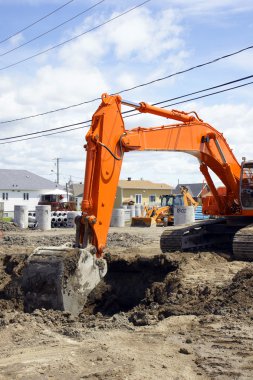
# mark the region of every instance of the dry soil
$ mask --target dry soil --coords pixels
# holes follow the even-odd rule
[[[253,263],[234,261],[227,255],[209,252],[161,254],[159,247],[159,237],[163,228],[139,228],[111,229],[108,241],[108,253],[109,271],[103,282],[93,291],[85,308],[77,318],[68,313],[49,310],[35,310],[32,314],[24,313],[21,284],[22,270],[26,259],[36,246],[57,245],[73,240],[75,232],[71,229],[50,231],[46,233],[39,231],[21,231],[14,226],[4,228],[0,247],[0,379],[82,379],[97,380],[130,379],[134,380],[173,379],[253,379]]]

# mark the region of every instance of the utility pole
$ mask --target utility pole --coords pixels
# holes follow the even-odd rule
[[[58,157],[53,160],[56,160],[56,174],[57,176],[56,183],[59,184],[59,174],[60,176],[59,167],[59,162],[61,158]]]

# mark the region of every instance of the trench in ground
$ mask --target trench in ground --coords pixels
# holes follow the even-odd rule
[[[129,311],[140,304],[145,298],[149,289],[155,284],[164,283],[166,276],[173,271],[177,269],[178,265],[177,263],[170,260],[168,256],[164,255],[158,255],[151,257],[143,257],[125,258],[116,257],[109,263],[108,272],[104,279],[90,294],[83,312],[94,314],[99,312],[105,316],[110,316],[116,313]]]
[[[96,314],[99,312],[105,316],[110,316],[121,311],[127,312],[136,306],[140,304],[145,297],[148,290],[154,284],[158,283],[163,283],[167,275],[179,266],[165,255],[157,255],[150,257],[119,257],[121,256],[112,257],[108,265],[108,272],[103,281],[92,291],[84,308],[83,314]],[[7,254],[2,256],[0,262],[0,303],[4,302],[4,308],[14,307],[24,311],[24,304],[23,293],[21,288],[23,267],[28,256],[27,254],[15,254],[11,255]]]

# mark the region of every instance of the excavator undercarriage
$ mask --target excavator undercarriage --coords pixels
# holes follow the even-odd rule
[[[231,254],[231,259],[253,261],[253,224],[241,225],[241,220],[234,220],[223,218],[217,218],[203,221],[201,222],[186,226],[179,226],[167,229],[162,233],[160,241],[160,248],[163,253],[170,252],[184,252],[212,250],[219,252],[226,252]],[[253,219],[251,217],[248,223],[253,223]]]

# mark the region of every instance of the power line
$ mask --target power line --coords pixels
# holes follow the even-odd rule
[[[125,92],[131,91],[135,89],[149,85],[169,78],[175,76],[194,70],[194,69],[208,65],[218,61],[240,53],[246,50],[251,49],[253,48],[253,45],[237,51],[226,55],[221,57],[219,57],[205,63],[200,64],[196,65],[184,70],[176,72],[154,80],[137,85],[133,87],[121,90],[113,93],[114,94],[121,94]],[[18,118],[12,119],[10,120],[0,121],[0,124],[9,123],[28,119],[46,115],[49,114],[65,110],[83,105],[92,103],[101,99],[99,97],[90,100],[70,105],[65,107],[61,107],[56,109],[39,113]],[[250,75],[249,77],[245,77],[246,80],[251,77]],[[242,78],[235,81],[241,80],[245,79],[244,78]],[[233,82],[227,82],[229,83],[227,84],[231,83]]]
[[[57,8],[53,11],[37,20],[20,30],[16,32],[11,35],[0,41],[0,43],[6,42],[8,40],[24,31],[38,23],[48,17],[60,10],[66,6],[74,1],[75,0],[70,0],[61,6]]]
[[[0,145],[13,143],[18,142],[34,139],[35,139],[48,136],[57,134],[62,133],[73,131],[79,129],[85,128],[86,127],[90,127],[88,126],[81,126],[83,127],[78,127],[67,130],[62,131],[54,132],[39,136],[30,137],[17,140],[13,141],[3,142],[0,143]],[[82,124],[81,122],[80,124]]]
[[[56,112],[61,110],[65,110],[71,108],[101,100],[101,98],[99,97],[94,99],[84,102],[73,105],[60,108],[55,110],[47,111],[43,113],[40,113],[32,115],[14,119],[2,121],[0,121],[0,124],[4,124],[13,122],[20,121],[48,114]],[[211,90],[228,85],[242,81],[253,77],[253,75],[251,75],[244,77],[240,78],[227,82],[214,86],[200,90],[186,94],[184,95],[169,99],[168,101],[171,101],[179,99],[193,95],[210,90]],[[126,90],[122,90],[117,93],[114,93],[113,95],[122,93],[122,92]],[[157,102],[159,103],[155,103],[152,105],[162,104],[161,102]],[[132,112],[132,110],[128,111],[125,112]],[[166,101],[163,102],[167,102],[167,99]]]
[[[240,85],[236,86],[226,89],[221,90],[211,93],[188,99],[183,101],[172,103],[167,104],[159,108],[165,108],[185,103],[207,97],[219,94],[225,92],[233,90],[239,88],[247,86],[253,84],[253,81]],[[173,98],[169,99],[156,103],[152,104],[153,105],[159,105],[164,103],[167,102],[185,97],[188,95],[184,95],[177,98]],[[123,117],[126,118],[134,116],[138,115],[140,114],[136,112],[136,113]],[[194,93],[199,93],[205,90],[202,90]],[[130,111],[126,111],[126,113],[132,112]],[[218,87],[217,85],[216,88]]]
[[[104,2],[106,0],[101,0],[101,1],[88,8],[63,22],[41,34],[19,45],[5,52],[0,54],[0,57],[4,56],[36,40],[46,35],[60,27],[66,24],[71,21],[72,21],[76,18],[92,9],[97,6]]]
[[[12,141],[1,142],[0,145],[12,143],[43,137],[72,131],[86,127],[90,127],[90,125],[86,125],[81,127],[74,128],[62,131],[61,129],[69,128],[69,127],[77,125],[84,124],[91,122],[91,120],[87,120],[87,121],[76,123],[61,127],[49,129],[50,130],[39,131],[31,133],[18,136],[9,137],[5,138],[1,138],[0,140],[8,140],[20,137],[35,135],[45,132],[50,131],[60,130],[60,131],[44,134],[39,136],[35,136]],[[228,91],[253,84],[253,81],[244,84],[221,90],[208,94],[178,102],[170,104],[166,104],[160,108],[165,108],[171,106],[180,104],[192,101],[198,99],[211,96]],[[157,103],[151,104],[153,105],[157,105],[177,99],[178,98],[171,98],[173,99],[168,99]],[[135,113],[130,115],[124,116],[124,119],[130,117],[135,116],[141,114],[138,112]],[[132,111],[126,111],[122,112],[122,114],[126,114],[130,112],[135,112],[131,110]],[[184,96],[177,97],[180,98],[186,96],[187,95],[182,95]],[[205,90],[203,90],[198,91],[201,92]]]
[[[80,122],[66,125],[64,126],[48,129],[35,132],[29,133],[24,134],[10,137],[2,138],[0,138],[0,141],[6,140],[10,140],[15,138],[19,138],[22,137],[35,135],[40,134],[45,132],[49,132],[55,130],[61,130],[66,128],[83,124],[89,123],[93,120],[88,120],[86,121]]]
[[[0,71],[4,70],[17,65],[24,62],[48,52],[54,49],[64,45],[76,39],[105,25],[129,13],[138,8],[151,1],[152,0],[147,0],[126,11],[102,23],[94,27],[71,38],[51,47],[43,51],[37,53],[33,55],[16,62],[0,68]]]
[[[229,91],[235,89],[236,89],[247,86],[253,84],[253,81],[240,85],[218,91],[208,94],[193,98],[186,100],[171,104],[168,104],[160,108],[166,108],[166,107],[180,104],[195,100],[207,97],[218,94]]]

